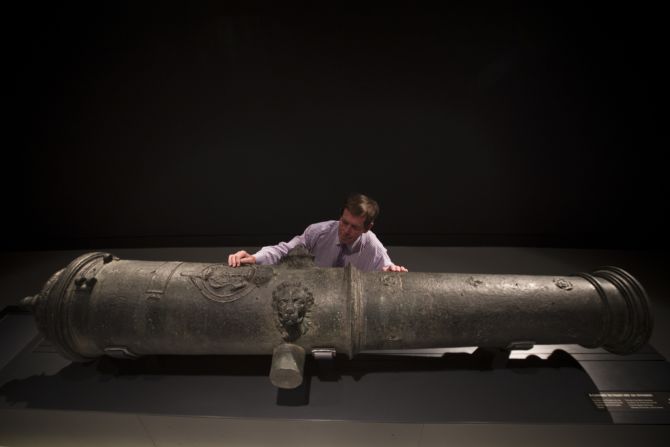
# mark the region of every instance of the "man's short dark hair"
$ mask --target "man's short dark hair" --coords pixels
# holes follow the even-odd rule
[[[355,216],[365,216],[365,224],[366,228],[370,226],[375,221],[379,214],[379,205],[375,200],[365,195],[358,193],[349,195],[342,210],[342,213],[345,208],[352,214]]]

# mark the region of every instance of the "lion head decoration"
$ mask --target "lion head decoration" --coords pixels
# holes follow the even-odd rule
[[[288,342],[294,341],[307,332],[310,324],[310,314],[314,299],[311,292],[298,281],[290,281],[280,284],[273,292],[273,307],[276,317],[276,323],[278,328],[282,334],[283,339]]]

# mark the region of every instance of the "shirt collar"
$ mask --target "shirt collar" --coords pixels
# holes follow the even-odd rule
[[[356,253],[360,251],[362,244],[363,234],[362,234],[351,244],[343,244],[339,241],[339,237],[338,239],[337,246],[340,247],[343,245],[345,246],[345,252],[349,254]]]

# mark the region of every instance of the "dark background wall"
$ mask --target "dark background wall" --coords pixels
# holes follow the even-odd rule
[[[660,13],[652,9],[555,4],[507,4],[495,8],[461,7],[302,11],[293,15],[284,11],[209,5],[141,7],[110,2],[105,6],[18,7],[8,11],[7,67],[15,79],[7,88],[12,111],[2,186],[6,194],[2,239],[3,249],[82,248],[165,245],[262,245],[290,237],[314,221],[337,218],[345,195],[352,191],[363,191],[379,201],[383,210],[374,230],[388,245],[522,245],[650,249],[664,242],[667,183],[661,161],[659,105],[662,51]]]

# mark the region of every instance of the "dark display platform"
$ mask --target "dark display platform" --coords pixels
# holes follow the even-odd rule
[[[72,363],[59,355],[37,332],[32,315],[13,309],[4,309],[0,323],[0,409],[25,408],[233,417],[428,423],[476,422],[503,423],[634,424],[670,424],[670,364],[650,346],[631,356],[617,356],[598,349],[592,350],[573,345],[538,346],[529,351],[505,352],[491,349],[460,350],[425,350],[363,354],[352,360],[340,357],[330,364],[320,364],[308,357],[305,383],[297,390],[278,390],[269,382],[270,356],[240,356],[148,357],[133,361],[104,358],[85,364]]]

